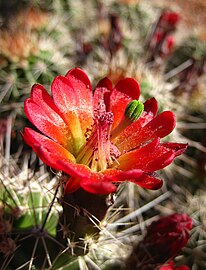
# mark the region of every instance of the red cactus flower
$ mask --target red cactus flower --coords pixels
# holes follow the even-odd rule
[[[179,267],[175,267],[175,265],[173,261],[171,261],[166,264],[160,267],[159,270],[190,270],[188,266],[184,265]]]
[[[158,106],[154,98],[148,100],[143,104],[138,100],[140,93],[139,84],[133,78],[126,78],[119,81],[113,89],[110,79],[105,78],[99,82],[93,93],[90,81],[86,74],[80,68],[74,68],[64,76],[57,76],[51,86],[52,98],[40,84],[33,85],[30,98],[25,101],[25,112],[30,121],[40,130],[41,134],[29,128],[25,128],[23,136],[25,140],[48,166],[64,172],[70,176],[65,187],[65,192],[72,192],[81,187],[89,192],[97,194],[107,194],[113,192],[117,189],[115,184],[124,181],[131,181],[144,188],[151,189],[157,189],[161,187],[163,182],[154,172],[163,168],[171,163],[175,157],[179,155],[186,149],[187,145],[178,143],[161,143],[159,139],[168,135],[175,128],[175,118],[173,112],[165,111],[156,116]]]
[[[189,237],[189,232],[192,227],[192,219],[185,214],[174,214],[164,217],[162,217],[156,221],[155,221],[148,227],[146,236],[144,238],[134,249],[128,261],[128,269],[137,269],[152,270],[177,256],[179,254],[183,247],[185,247],[188,241]],[[171,265],[167,266],[170,267]]]

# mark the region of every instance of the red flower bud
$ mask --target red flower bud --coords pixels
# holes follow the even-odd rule
[[[155,269],[155,267],[159,266],[172,259],[178,255],[183,247],[185,247],[188,241],[189,237],[189,231],[192,227],[192,219],[185,214],[172,214],[172,215],[160,218],[159,220],[155,221],[148,227],[146,236],[144,238],[134,249],[129,259],[129,269],[145,269],[143,270]]]

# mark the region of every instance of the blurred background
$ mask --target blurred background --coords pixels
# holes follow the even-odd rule
[[[33,260],[40,237],[29,231],[31,250],[27,250],[27,245],[22,233],[40,223],[47,214],[53,193],[48,191],[54,187],[56,177],[41,162],[24,142],[21,135],[24,127],[31,125],[25,117],[23,106],[24,100],[30,95],[31,87],[34,83],[40,83],[49,91],[54,77],[60,74],[64,75],[70,69],[77,66],[85,70],[95,87],[98,80],[106,76],[110,78],[114,84],[123,77],[135,77],[141,85],[141,101],[155,96],[159,104],[159,111],[172,110],[176,114],[177,124],[176,130],[166,139],[178,142],[187,142],[189,146],[185,153],[161,173],[165,180],[165,185],[161,190],[154,192],[143,190],[131,184],[125,186],[117,205],[124,205],[123,215],[131,213],[153,202],[122,227],[115,228],[117,236],[121,228],[121,241],[126,245],[141,238],[146,225],[158,215],[170,214],[176,212],[185,212],[193,218],[194,225],[188,245],[176,259],[177,263],[186,264],[193,270],[206,269],[206,102],[206,0],[200,0],[157,0],[113,0],[44,0],[28,1],[16,0],[0,0],[0,173],[0,261],[1,269],[47,269],[42,258],[35,266]],[[69,265],[73,258],[61,259],[61,268],[53,263],[64,246],[61,242],[56,250],[53,243],[49,236],[40,248],[54,260],[49,263],[51,269],[79,269],[75,260],[73,267]],[[89,260],[101,265],[101,269],[120,269],[117,263],[119,256],[118,245],[111,247],[113,253],[112,262],[108,253],[91,255]],[[58,220],[61,209],[57,201],[46,225],[50,236],[55,236],[60,224]],[[81,269],[99,269],[86,267]],[[95,244],[103,246],[103,242]],[[50,252],[50,245],[54,251]],[[106,261],[105,266],[102,261]]]

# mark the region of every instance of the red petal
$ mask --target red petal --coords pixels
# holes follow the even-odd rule
[[[57,113],[58,114],[60,114],[60,112],[54,103],[53,99],[51,97],[47,92],[43,86],[39,84],[34,84],[31,91],[31,99],[37,103],[40,107],[45,109],[45,113],[49,115],[47,116],[53,117],[53,111]],[[55,117],[55,113],[54,116]],[[55,120],[55,118],[53,119]]]
[[[29,128],[25,128],[23,136],[27,144],[31,146],[35,153],[37,153],[42,160],[44,162],[49,166],[53,167],[55,169],[60,170],[60,168],[56,162],[57,160],[62,159],[66,159],[71,163],[75,162],[75,159],[73,155],[63,147],[61,145],[38,133]]]
[[[104,175],[105,180],[115,182],[121,182],[130,179],[136,179],[140,177],[142,175],[143,171],[138,169],[134,169],[126,171],[113,169],[108,169],[101,173]]]
[[[82,179],[80,183],[81,187],[88,192],[95,194],[107,194],[115,192],[117,188],[115,185],[110,182],[108,182],[100,181],[95,178],[93,179]]]
[[[92,122],[93,104],[92,98],[93,100],[92,90],[89,85],[86,85],[79,80],[72,76],[68,76],[71,74],[67,73],[67,77],[72,86],[76,96],[77,106],[76,110],[80,119],[81,124],[84,131]]]
[[[155,174],[150,174],[152,175],[146,174],[142,174],[142,176],[141,176],[135,181],[130,181],[133,182],[143,188],[149,189],[152,190],[156,190],[161,188],[163,184],[163,181],[162,180],[157,178],[158,176]]]
[[[44,88],[40,85],[34,85],[32,89],[31,98],[26,99],[24,105],[25,112],[30,121],[43,133],[61,144],[65,147],[70,149],[71,140],[71,136],[67,126],[61,117],[58,109],[53,102],[53,101]]]
[[[155,98],[150,98],[152,99],[148,99],[144,104],[144,111],[149,112],[147,113],[151,112],[154,116],[157,114],[158,110],[158,104]]]
[[[148,163],[147,167],[147,171],[151,171],[150,172],[162,169],[170,164],[171,164],[175,157],[174,153],[171,151],[168,152],[161,155],[155,159]]]
[[[113,88],[111,80],[106,77],[102,79],[98,82],[98,83],[96,87],[96,88],[100,88],[98,87],[103,88],[107,88],[110,92],[111,90],[112,92]]]
[[[69,175],[74,177],[82,179],[85,178],[90,178],[93,174],[93,173],[88,166],[81,164],[72,163],[68,160],[66,159],[60,159],[56,161],[60,169],[61,170],[65,172]]]
[[[151,135],[149,136],[153,136],[162,138],[166,136],[172,132],[175,127],[176,123],[175,116],[173,112],[169,111],[165,111],[163,112],[157,116],[145,126],[145,130],[144,133],[148,131],[149,131]]]
[[[86,87],[84,83],[67,73],[67,77],[61,76],[56,77],[52,84],[52,93],[54,101],[56,105],[64,116],[64,119],[69,126],[72,131],[73,127],[70,121],[70,117],[76,114],[80,121],[83,132],[85,132],[87,127],[92,124],[92,112],[93,108],[92,103],[92,93],[90,89]]]
[[[154,118],[150,114],[147,114],[139,119],[133,124],[131,125],[122,132],[117,138],[115,142],[116,145],[121,152],[128,151],[132,149],[134,149],[143,144],[146,142],[150,141],[152,139],[159,137],[161,138],[167,136],[174,128],[176,123],[174,113],[169,111],[165,111],[158,115]],[[144,117],[149,117],[153,118],[153,119],[146,124],[143,127],[141,122],[145,123],[144,122]]]
[[[110,98],[110,111],[113,113],[114,117],[114,121],[113,128],[114,128],[119,124],[122,119],[124,115],[125,110],[128,103],[135,99],[137,100],[139,98],[140,92],[140,88],[138,82],[134,79],[130,78],[126,78],[119,81],[112,92]]]
[[[151,143],[149,143],[146,145],[137,149],[124,154],[119,157],[118,160],[117,160],[120,165],[119,164],[118,169],[123,170],[127,170],[137,168],[145,170],[149,161],[153,158],[153,155],[152,155],[156,150],[158,147],[160,143],[160,139],[159,138],[155,138]]]
[[[165,142],[167,143],[162,143],[162,145],[166,148],[170,149],[174,152],[175,156],[179,156],[180,155],[185,151],[188,146],[188,144],[181,143]]]
[[[162,169],[168,165],[174,160],[175,156],[174,152],[168,148],[164,147],[160,142],[160,138],[156,139],[144,146],[120,156],[121,157],[117,160],[120,164],[117,168],[123,170],[136,169],[140,169],[146,172],[151,172]]]
[[[67,113],[69,111],[76,111],[77,107],[81,104],[77,104],[77,98],[76,91],[74,90],[72,85],[68,78],[67,78],[63,76],[57,76],[52,83],[51,89],[52,87],[52,93],[54,101],[56,105],[63,114]]]
[[[37,153],[43,161],[44,162],[55,169],[63,171],[74,178],[75,178],[76,183],[72,184],[72,189],[74,190],[79,187],[78,183],[80,183],[81,179],[87,178],[91,177],[92,173],[90,169],[86,166],[82,164],[78,164],[74,163],[68,159],[57,154],[57,155],[49,151],[51,150],[43,147],[40,147],[35,149]],[[67,191],[69,192],[68,188],[70,187],[67,187]]]
[[[65,77],[70,77],[71,75],[82,82],[83,83],[84,83],[86,87],[92,91],[92,86],[90,80],[87,75],[82,69],[78,68],[74,68],[70,70],[69,70],[66,75]]]
[[[121,80],[116,84],[115,89],[119,92],[125,94],[129,97],[130,97],[134,100],[135,99],[139,99],[140,93],[140,88],[139,84],[135,79],[131,78],[125,78]]]
[[[101,173],[92,173],[89,178],[83,178],[80,183],[81,187],[85,189],[86,191],[97,194],[108,194],[116,191],[116,186],[112,184],[112,182],[116,182],[129,181],[130,178],[135,179],[141,176],[143,172],[140,170],[123,171],[117,170],[109,169],[107,170],[106,170]]]
[[[81,187],[80,184],[80,179],[75,177],[70,177],[68,181],[66,183],[64,189],[64,193],[66,196],[69,192],[70,193],[74,192]]]

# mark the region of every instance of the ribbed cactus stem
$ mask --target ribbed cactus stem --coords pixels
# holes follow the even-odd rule
[[[63,213],[61,217],[60,223],[64,225],[68,229],[66,237],[70,239],[70,242],[74,243],[74,247],[73,250],[75,255],[82,255],[88,252],[89,250],[84,240],[91,238],[92,239],[98,239],[99,233],[100,231],[98,227],[99,223],[104,217],[108,208],[106,201],[106,195],[98,195],[92,194],[87,192],[82,189],[80,189],[75,192],[67,195],[63,197],[62,203],[63,209]],[[58,239],[62,238],[61,233],[58,233]]]

